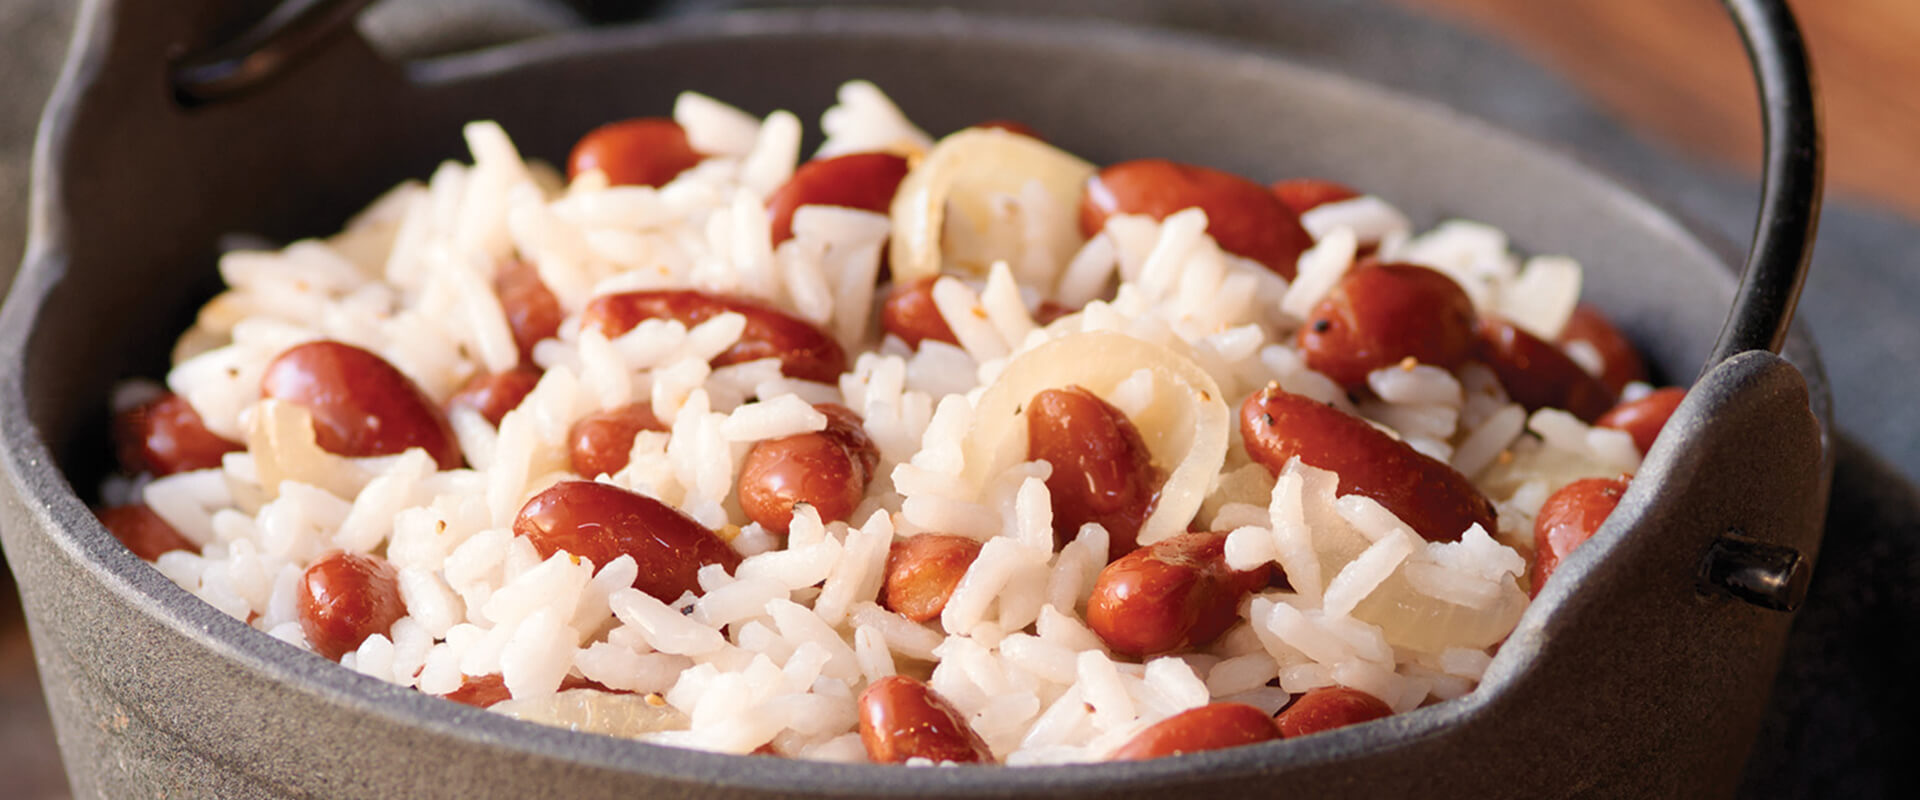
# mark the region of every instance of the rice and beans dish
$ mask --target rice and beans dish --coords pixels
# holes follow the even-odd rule
[[[1420,233],[1387,201],[1320,179],[1273,184],[1156,158],[1096,167],[1015,122],[989,122],[933,140],[869,83],[849,82],[821,121],[826,143],[803,163],[800,120],[784,111],[759,119],[700,95],[683,94],[670,117],[616,122],[585,135],[562,172],[522,158],[496,124],[466,127],[472,158],[391,190],[333,236],[222,257],[225,286],[178,341],[164,385],[130,380],[114,398],[121,473],[103,487],[102,523],[179,586],[262,632],[369,676],[520,718],[685,748],[839,761],[1040,764],[1143,758],[1301,736],[1465,695],[1556,563],[1604,521],[1683,390],[1653,390],[1631,345],[1579,296],[1581,268],[1568,257],[1517,257],[1496,228],[1457,220]]]

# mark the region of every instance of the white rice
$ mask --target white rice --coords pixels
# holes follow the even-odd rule
[[[473,677],[500,674],[514,700],[497,709],[534,719],[645,720],[596,730],[674,745],[744,753],[769,743],[787,756],[862,761],[853,700],[868,683],[893,674],[924,674],[1009,765],[1099,760],[1150,723],[1210,701],[1248,702],[1274,712],[1299,692],[1336,683],[1371,692],[1399,711],[1469,692],[1524,605],[1525,527],[1549,491],[1576,478],[1635,470],[1639,457],[1625,433],[1591,428],[1561,411],[1524,412],[1483,368],[1391,367],[1368,376],[1373,398],[1359,404],[1302,360],[1291,334],[1367,245],[1452,275],[1480,308],[1551,340],[1578,302],[1580,266],[1564,256],[1518,260],[1496,228],[1456,221],[1415,236],[1405,216],[1376,196],[1323,205],[1301,219],[1317,240],[1292,283],[1217,247],[1198,208],[1156,220],[1120,215],[1074,250],[1053,234],[1075,217],[1035,181],[987,199],[992,219],[947,225],[982,270],[940,278],[932,298],[960,344],[925,342],[915,351],[875,332],[876,282],[890,219],[867,211],[808,206],[793,215],[793,239],[772,245],[764,201],[798,166],[802,123],[786,111],[761,119],[689,92],[672,109],[694,147],[711,157],[661,188],[607,186],[600,175],[561,185],[547,166],[525,162],[498,125],[476,122],[464,130],[475,164],[444,163],[426,182],[397,186],[334,238],[224,256],[219,267],[230,288],[204,308],[166,380],[218,434],[250,445],[220,467],[109,487],[116,497],[133,492],[203,551],[160,556],[160,572],[221,610],[300,648],[296,592],[304,568],[329,549],[382,555],[394,565],[407,616],[341,659],[363,674],[443,695]],[[1243,602],[1236,627],[1204,651],[1140,662],[1115,657],[1083,620],[1088,597],[1109,556],[1110,532],[1091,524],[1056,552],[1046,462],[998,461],[975,406],[1025,352],[1085,331],[1116,331],[1165,349],[1214,382],[1228,407],[1269,382],[1365,417],[1480,481],[1502,512],[1501,531],[1469,530],[1458,544],[1427,544],[1373,500],[1336,496],[1337,476],[1296,462],[1273,476],[1233,444],[1195,495],[1236,569],[1272,564],[1290,585]],[[290,345],[328,337],[367,347],[400,368],[438,402],[475,374],[508,370],[520,359],[490,277],[508,256],[530,262],[570,317],[533,355],[545,372],[535,390],[495,428],[470,411],[451,416],[468,468],[438,472],[426,453],[348,459],[319,450],[305,409],[257,397],[264,366]],[[600,566],[559,553],[543,560],[511,527],[525,500],[561,479],[598,479],[663,499],[728,538],[744,559],[736,570],[702,569],[699,595],[663,601],[630,587],[640,567],[628,556]],[[823,521],[803,507],[784,542],[744,516],[734,481],[752,443],[824,429],[818,402],[840,402],[860,415],[881,456],[867,497],[849,521]],[[661,286],[750,295],[821,327],[848,349],[852,368],[833,385],[786,378],[772,359],[715,368],[708,362],[741,339],[747,319],[729,312],[692,326],[652,319],[611,340],[579,324],[579,310],[604,293]],[[918,624],[877,605],[891,544],[931,530],[984,543],[936,621]],[[916,158],[935,145],[871,83],[849,82],[824,118],[822,156],[884,150]],[[627,467],[610,476],[571,476],[564,442],[574,420],[632,402],[645,402],[670,430],[636,435]],[[1118,373],[1105,395],[1161,447],[1195,418],[1193,393],[1158,365]],[[558,691],[569,674],[649,698],[651,706],[596,691]],[[1044,298],[1081,311],[1041,327],[1032,311]],[[128,403],[155,390],[137,384],[123,392]]]

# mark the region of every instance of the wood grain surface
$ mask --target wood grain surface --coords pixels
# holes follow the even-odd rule
[[[1761,145],[1756,96],[1738,36],[1717,0],[1397,0],[1509,41],[1529,56],[1563,73],[1645,134],[1673,143],[1691,155],[1750,171],[1758,169]],[[1807,36],[1826,113],[1829,191],[1836,197],[1862,197],[1893,205],[1910,217],[1920,217],[1920,90],[1920,0],[1796,0],[1791,3]]]
[[[0,796],[12,800],[57,800],[68,797],[66,781],[37,678],[33,656],[15,588],[4,562],[0,562]]]

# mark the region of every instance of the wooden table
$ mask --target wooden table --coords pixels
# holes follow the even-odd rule
[[[51,734],[51,724],[42,701],[33,661],[11,576],[0,562],[0,795],[13,800],[50,800],[67,797],[67,788],[58,752]]]
[[[1737,35],[1717,0],[1396,0],[1402,4],[1448,17],[1512,43],[1527,55],[1563,73],[1645,134],[1675,145],[1694,157],[1756,172],[1761,146],[1756,96]],[[1864,199],[1892,205],[1911,218],[1920,218],[1920,93],[1911,88],[1920,77],[1920,3],[1913,0],[1795,0],[1791,3],[1807,36],[1827,116],[1828,184],[1831,197]]]

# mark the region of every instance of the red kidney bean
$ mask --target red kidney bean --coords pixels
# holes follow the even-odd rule
[[[1482,318],[1476,331],[1479,343],[1477,356],[1494,371],[1510,397],[1531,411],[1543,408],[1564,409],[1590,424],[1613,404],[1614,396],[1600,380],[1587,372],[1557,347],[1505,321],[1493,318]]]
[[[930,339],[958,346],[958,339],[940,312],[933,298],[933,287],[940,276],[933,274],[907,283],[894,285],[885,298],[881,310],[881,325],[886,332],[897,336],[910,347],[917,349],[923,341]]]
[[[517,258],[502,264],[495,280],[495,288],[520,355],[521,365],[533,366],[532,351],[539,341],[555,337],[565,315],[556,296],[544,283],[533,265]]]
[[[144,503],[138,503],[99,509],[95,514],[108,531],[139,558],[152,562],[165,553],[178,550],[197,552],[198,548]]]
[[[926,622],[940,616],[955,589],[983,547],[981,542],[964,536],[924,533],[894,541],[889,552],[880,599],[881,605],[916,622]]]
[[[1295,738],[1386,717],[1392,714],[1391,708],[1383,701],[1367,693],[1341,686],[1329,686],[1309,690],[1276,716],[1274,722],[1284,737]]]
[[[469,408],[476,411],[491,424],[497,426],[506,414],[516,408],[535,387],[543,374],[539,369],[521,366],[507,372],[475,374],[449,401],[449,408]]]
[[[1450,277],[1431,269],[1409,264],[1385,264],[1352,271],[1314,307],[1296,339],[1308,366],[1354,392],[1365,387],[1369,372],[1414,358],[1417,362],[1450,370],[1465,362],[1474,352],[1475,310],[1469,297]]]
[[[746,454],[738,482],[739,502],[748,518],[775,533],[787,533],[795,506],[802,503],[812,505],[823,522],[846,521],[859,505],[878,465],[880,451],[862,427],[860,416],[842,405],[826,403],[813,406],[828,417],[826,429],[756,442]]]
[[[1242,573],[1227,566],[1224,555],[1226,532],[1183,533],[1140,548],[1108,565],[1096,578],[1086,612],[1086,624],[1115,652],[1133,656],[1144,656],[1203,646],[1222,634],[1237,618],[1237,606],[1247,595],[1266,586],[1270,575],[1267,564]]]
[[[1476,523],[1490,533],[1497,530],[1494,506],[1464,475],[1355,417],[1311,399],[1270,386],[1246,399],[1241,410],[1241,431],[1248,455],[1276,475],[1296,455],[1307,465],[1338,473],[1340,495],[1355,494],[1373,498],[1428,541],[1457,541],[1468,527]]]
[[[206,428],[203,420],[184,398],[169,392],[121,413],[115,421],[114,431],[121,465],[129,473],[149,472],[159,477],[179,472],[219,467],[224,454],[245,449],[243,445],[220,437]]]
[[[1083,524],[1100,522],[1109,532],[1109,559],[1116,559],[1135,549],[1140,527],[1150,514],[1165,476],[1154,465],[1139,432],[1120,410],[1078,385],[1038,392],[1029,402],[1027,412],[1029,439],[1028,460],[1045,460],[1053,466],[1046,483],[1051,495],[1056,547],[1075,538]]]
[[[1042,141],[1047,141],[1035,129],[1024,123],[1010,119],[996,119],[977,123],[971,127],[978,129],[994,129],[1001,130]]]
[[[934,762],[981,763],[993,761],[992,753],[981,738],[968,725],[960,713],[924,683],[906,676],[894,675],[872,682],[859,697],[859,732],[870,759],[877,763],[903,763],[913,758],[925,758]]]
[[[1314,244],[1311,236],[1302,228],[1296,215],[1265,187],[1230,173],[1159,159],[1142,159],[1108,166],[1090,179],[1082,194],[1079,215],[1081,232],[1090,237],[1104,228],[1107,218],[1116,214],[1144,214],[1159,220],[1190,207],[1199,207],[1207,214],[1208,232],[1223,250],[1258,262],[1290,281],[1295,277],[1299,255]]]
[[[1362,197],[1360,192],[1343,184],[1328,180],[1309,178],[1293,178],[1272,183],[1270,189],[1285,205],[1297,215],[1301,215],[1318,206]]]
[[[576,474],[589,478],[617,473],[628,464],[635,438],[641,431],[665,431],[669,429],[653,413],[649,402],[642,401],[587,415],[574,423],[569,431],[570,465]]]
[[[465,677],[460,687],[440,697],[454,702],[479,708],[485,708],[512,698],[500,673],[491,673],[486,675]],[[633,694],[629,691],[613,689],[590,679],[569,674],[563,678],[558,691],[589,689],[615,694]]]
[[[412,380],[380,357],[368,351],[336,341],[320,341],[301,344],[284,352],[268,365],[262,380],[262,395],[304,407],[311,413],[319,448],[343,456],[395,455],[415,446],[425,449],[442,469],[456,469],[463,463],[459,447],[445,414]]]
[[[632,586],[664,602],[675,602],[684,592],[699,592],[697,570],[708,564],[720,564],[731,572],[739,563],[742,556],[714,533],[672,507],[655,499],[608,484],[590,481],[563,481],[531,498],[519,512],[512,526],[515,534],[527,537],[543,559],[562,549],[601,567],[622,555],[632,555],[640,571]]]
[[[833,384],[847,367],[846,355],[836,340],[815,326],[753,300],[712,295],[690,290],[644,290],[596,297],[584,311],[584,322],[610,338],[623,334],[649,318],[675,319],[691,327],[727,311],[743,314],[747,326],[738,342],[711,362],[715,367],[767,358],[779,358],[785,376]]]
[[[1600,355],[1603,366],[1600,378],[1612,395],[1617,396],[1630,382],[1647,380],[1646,368],[1638,351],[1622,332],[1596,307],[1584,303],[1577,305],[1556,342],[1563,347],[1574,342],[1586,342]]]
[[[884,214],[889,212],[895,191],[908,172],[907,159],[891,153],[867,152],[810,161],[798,167],[788,181],[767,197],[767,207],[771,222],[771,241],[776,246],[792,237],[792,216],[798,208],[810,205],[844,207]]]
[[[1258,708],[1240,703],[1216,702],[1176,714],[1146,728],[1111,754],[1109,760],[1142,760],[1247,745],[1282,738],[1273,718]]]
[[[355,650],[368,638],[376,634],[389,635],[395,622],[406,615],[406,608],[400,593],[395,568],[381,557],[335,551],[320,558],[308,568],[298,586],[296,605],[299,622],[312,650],[334,661]]]
[[[1534,533],[1535,549],[1530,577],[1531,594],[1536,595],[1564,557],[1593,535],[1617,506],[1629,485],[1629,478],[1623,476],[1612,478],[1591,478],[1574,481],[1553,494],[1545,501],[1536,517]]]
[[[1035,322],[1042,326],[1046,326],[1063,317],[1081,310],[1063,305],[1053,300],[1049,299],[1040,302],[1034,312],[1033,317]]]
[[[1686,388],[1668,387],[1656,390],[1637,400],[1621,403],[1599,417],[1595,426],[1625,431],[1631,435],[1636,446],[1642,454],[1646,453],[1686,395]]]
[[[613,185],[662,186],[686,169],[699,163],[704,157],[692,148],[683,129],[674,120],[663,118],[637,118],[606,124],[589,132],[575,144],[568,161],[569,179],[576,179],[582,174],[595,169],[601,170]]]

